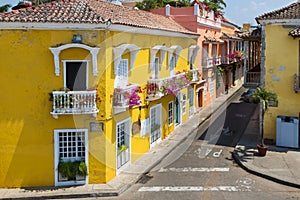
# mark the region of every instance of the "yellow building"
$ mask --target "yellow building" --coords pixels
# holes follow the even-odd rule
[[[199,79],[195,62],[198,48],[197,43],[198,35],[187,30],[173,21],[161,16],[96,0],[72,0],[47,3],[33,8],[28,8],[0,14],[0,36],[2,97],[0,106],[1,110],[0,125],[0,187],[53,186],[106,183],[173,131],[176,125],[183,123],[194,114],[195,106],[195,83]],[[77,169],[74,173],[69,169],[73,167]]]
[[[276,107],[270,107],[268,111],[265,115],[265,123],[264,127],[265,133],[265,138],[274,139],[276,138],[276,122],[278,116],[291,116],[298,117],[299,115],[300,100],[299,87],[299,58],[300,52],[299,47],[300,45],[299,40],[300,34],[299,29],[300,17],[299,19],[300,7],[300,2],[298,1],[280,9],[264,14],[256,18],[257,22],[262,26],[262,49],[261,60],[262,86],[268,90],[274,92],[278,95],[278,106],[274,105]],[[285,137],[289,137],[289,133],[284,130]]]

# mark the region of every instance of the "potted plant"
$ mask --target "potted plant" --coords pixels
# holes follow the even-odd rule
[[[265,112],[267,112],[270,100],[277,103],[278,102],[276,94],[267,90],[264,88],[258,87],[252,95],[251,94],[250,101],[252,103],[260,103],[260,132],[261,130],[260,137],[260,142],[261,143],[257,144],[258,154],[261,156],[265,156],[268,149],[268,146],[264,144],[264,116]]]
[[[88,174],[87,167],[84,161],[62,161],[62,159],[59,163],[58,167],[58,171],[63,179],[64,180],[68,181],[75,180],[73,181],[79,180],[83,180]]]

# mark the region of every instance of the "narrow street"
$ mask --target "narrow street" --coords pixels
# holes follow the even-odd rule
[[[215,200],[226,199],[254,199],[258,198],[275,200],[290,199],[300,199],[300,193],[298,189],[293,188],[281,185],[250,174],[237,166],[232,159],[231,154],[233,149],[250,120],[258,120],[251,117],[254,112],[256,105],[238,101],[239,97],[238,94],[227,107],[227,109],[220,109],[218,113],[212,116],[210,120],[200,126],[198,132],[194,132],[185,142],[180,145],[156,167],[152,171],[148,173],[134,185],[119,197],[101,198],[102,199],[176,199],[180,200],[193,199],[211,199]]]

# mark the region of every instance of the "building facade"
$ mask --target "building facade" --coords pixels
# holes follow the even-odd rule
[[[214,12],[207,7],[203,2],[194,1],[190,7],[175,8],[168,5],[164,8],[149,10],[153,13],[165,16],[174,20],[189,30],[199,34],[198,45],[200,47],[199,56],[197,60],[199,68],[203,81],[197,84],[196,88],[197,98],[197,107],[198,109],[211,103],[219,96],[227,93],[228,89],[239,82],[243,81],[243,77],[244,75],[242,62],[243,58],[243,42],[241,38],[237,36],[238,29],[231,23],[222,16],[221,12]]]
[[[299,61],[300,55],[299,51],[300,45],[299,36],[300,14],[300,3],[299,1],[284,7],[262,15],[256,18],[257,22],[261,25],[262,50],[261,57],[261,85],[268,90],[278,94],[278,105],[271,105],[268,111],[265,115],[265,121],[264,126],[265,134],[265,138],[272,139],[276,139],[276,117],[281,116],[298,117],[300,104],[299,97],[299,72],[300,66]]]
[[[184,122],[195,113],[196,84],[200,79],[197,66],[198,52],[197,40],[199,35],[187,30],[175,22],[164,17],[147,12],[132,9],[107,2],[92,0],[69,0],[49,3],[0,14],[1,71],[1,81],[7,83],[2,87],[6,95],[1,99],[0,150],[1,154],[0,187],[56,186],[103,183],[109,181],[172,132],[176,126]],[[70,15],[63,15],[67,9]]]

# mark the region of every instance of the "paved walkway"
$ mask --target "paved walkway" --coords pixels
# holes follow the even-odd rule
[[[229,93],[218,98],[214,102],[197,113],[184,124],[176,128],[173,133],[153,148],[147,153],[142,156],[127,168],[126,171],[121,173],[113,179],[108,184],[90,184],[81,186],[60,188],[49,187],[45,188],[32,188],[0,189],[0,198],[5,199],[47,199],[80,198],[94,197],[113,196],[118,196],[134,184],[146,173],[150,171],[167,155],[182,142],[205,121],[234,94],[241,89],[241,86],[235,86],[229,90]],[[295,170],[300,164],[299,152],[288,149],[282,149],[271,147],[266,157],[261,158],[257,156],[253,148],[256,144],[257,132],[257,117],[254,115],[247,128],[245,133],[240,142],[236,147],[233,156],[239,164],[250,172],[271,177],[277,177],[278,180],[284,180],[284,183],[294,186],[298,186],[300,178],[300,171]]]
[[[257,107],[243,135],[235,149],[232,155],[236,162],[243,168],[249,172],[267,179],[283,184],[294,187],[300,188],[300,150],[298,149],[286,148],[278,147],[274,145],[268,145],[269,147],[266,156],[262,157],[258,155],[256,145],[260,143],[259,132],[259,107]]]

